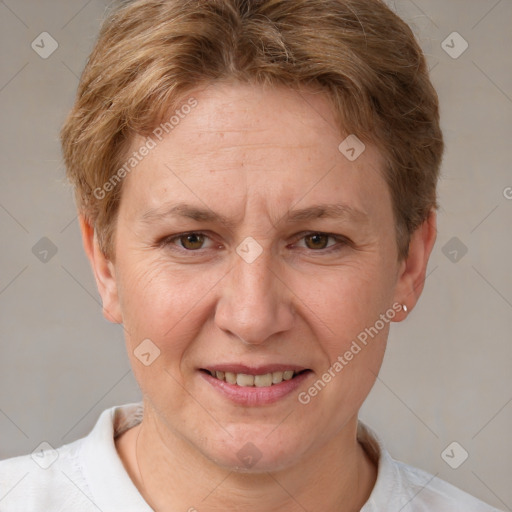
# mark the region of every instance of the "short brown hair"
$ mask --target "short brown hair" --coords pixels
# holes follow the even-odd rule
[[[214,81],[233,81],[271,85],[283,85],[296,89],[306,86],[320,87],[330,96],[342,133],[353,134],[377,146],[386,161],[384,172],[393,202],[399,259],[407,257],[410,236],[427,218],[431,209],[438,208],[436,190],[443,150],[437,95],[430,81],[425,58],[410,28],[380,0],[136,0],[124,2],[108,16],[81,78],[75,104],[62,130],[62,143],[68,178],[73,185],[78,209],[95,228],[102,251],[112,260],[115,225],[122,187],[115,186],[100,198],[94,193],[113,177],[126,157],[127,148],[135,133],[147,136],[189,92]]]

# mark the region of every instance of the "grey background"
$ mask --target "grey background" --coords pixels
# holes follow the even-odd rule
[[[512,30],[512,2],[508,0],[402,0],[389,3],[412,25],[427,55],[442,106],[442,120],[447,146],[440,189],[439,237],[430,262],[424,294],[416,310],[402,324],[393,324],[383,370],[360,416],[381,435],[394,457],[433,473],[503,510],[512,510],[512,387],[511,382],[512,342],[512,292],[511,251],[512,200],[510,154],[512,127]],[[104,321],[93,277],[82,249],[71,190],[65,182],[57,132],[73,100],[79,76],[95,38],[107,2],[99,0],[0,0],[0,33],[2,64],[0,74],[0,218],[2,249],[0,256],[0,459],[29,452],[45,440],[55,447],[86,435],[104,408],[141,399],[125,353],[121,328]],[[48,59],[42,59],[30,46],[42,31],[49,32],[60,46]],[[470,454],[458,469],[450,468],[441,457],[442,451],[455,440]],[[440,45],[455,30],[470,44],[466,52],[454,60]],[[58,251],[46,263],[37,258],[32,248],[46,236]]]

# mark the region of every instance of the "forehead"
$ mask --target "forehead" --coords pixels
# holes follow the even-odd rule
[[[278,209],[280,205],[288,208],[299,200],[304,208],[307,202],[344,202],[349,206],[363,210],[373,210],[377,199],[388,196],[382,173],[382,157],[372,145],[368,145],[359,157],[352,162],[338,147],[351,134],[343,133],[336,119],[330,99],[325,93],[309,90],[296,91],[284,87],[272,88],[242,84],[213,84],[184,98],[182,105],[195,104],[193,109],[185,108],[169,115],[173,122],[159,127],[150,136],[155,145],[125,180],[122,203],[129,202],[130,211],[144,214],[149,210],[176,200],[183,200],[184,194],[208,206],[214,205],[226,209],[239,207],[252,199],[259,198],[273,204],[272,209]],[[145,144],[148,139],[138,137],[132,141],[130,153]]]

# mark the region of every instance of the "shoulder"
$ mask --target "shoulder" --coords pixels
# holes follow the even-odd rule
[[[501,512],[453,485],[425,471],[396,460],[392,458],[377,435],[371,428],[360,422],[358,429],[358,439],[368,454],[378,466],[377,479],[368,501],[360,512],[381,512],[385,510],[398,510],[405,512]]]
[[[43,510],[49,512],[66,509],[78,512],[93,510],[97,510],[89,500],[90,496],[78,460],[78,453],[83,440],[79,440],[54,450],[49,446],[45,449],[41,449],[30,454],[0,461],[0,509],[4,512],[34,512]]]
[[[45,443],[31,454],[0,461],[0,512],[59,512],[70,509],[74,512],[97,512],[101,510],[146,511],[150,510],[131,481],[123,466],[115,447],[115,437],[140,422],[143,414],[142,403],[134,403],[110,408],[103,411],[89,434],[85,437],[56,449]]]
[[[483,502],[475,497],[438,477],[418,468],[413,467],[402,462],[393,460],[402,484],[405,493],[411,501],[409,508],[405,507],[404,511],[419,512],[430,510],[436,510],[436,512],[499,512],[499,510]]]

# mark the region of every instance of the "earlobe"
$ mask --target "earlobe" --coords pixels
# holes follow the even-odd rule
[[[402,314],[397,317],[397,321],[403,320],[414,307],[419,299],[423,290],[428,262],[437,236],[437,217],[436,213],[433,209],[428,217],[418,229],[411,236],[409,247],[409,253],[407,257],[401,264],[397,282],[395,289],[395,301],[406,306],[407,310],[403,310]]]
[[[103,253],[99,246],[95,230],[88,222],[83,215],[79,215],[79,220],[82,236],[83,246],[90,263],[102,301],[103,307],[103,315],[109,321],[115,323],[122,323],[122,318],[120,306],[114,265]]]

